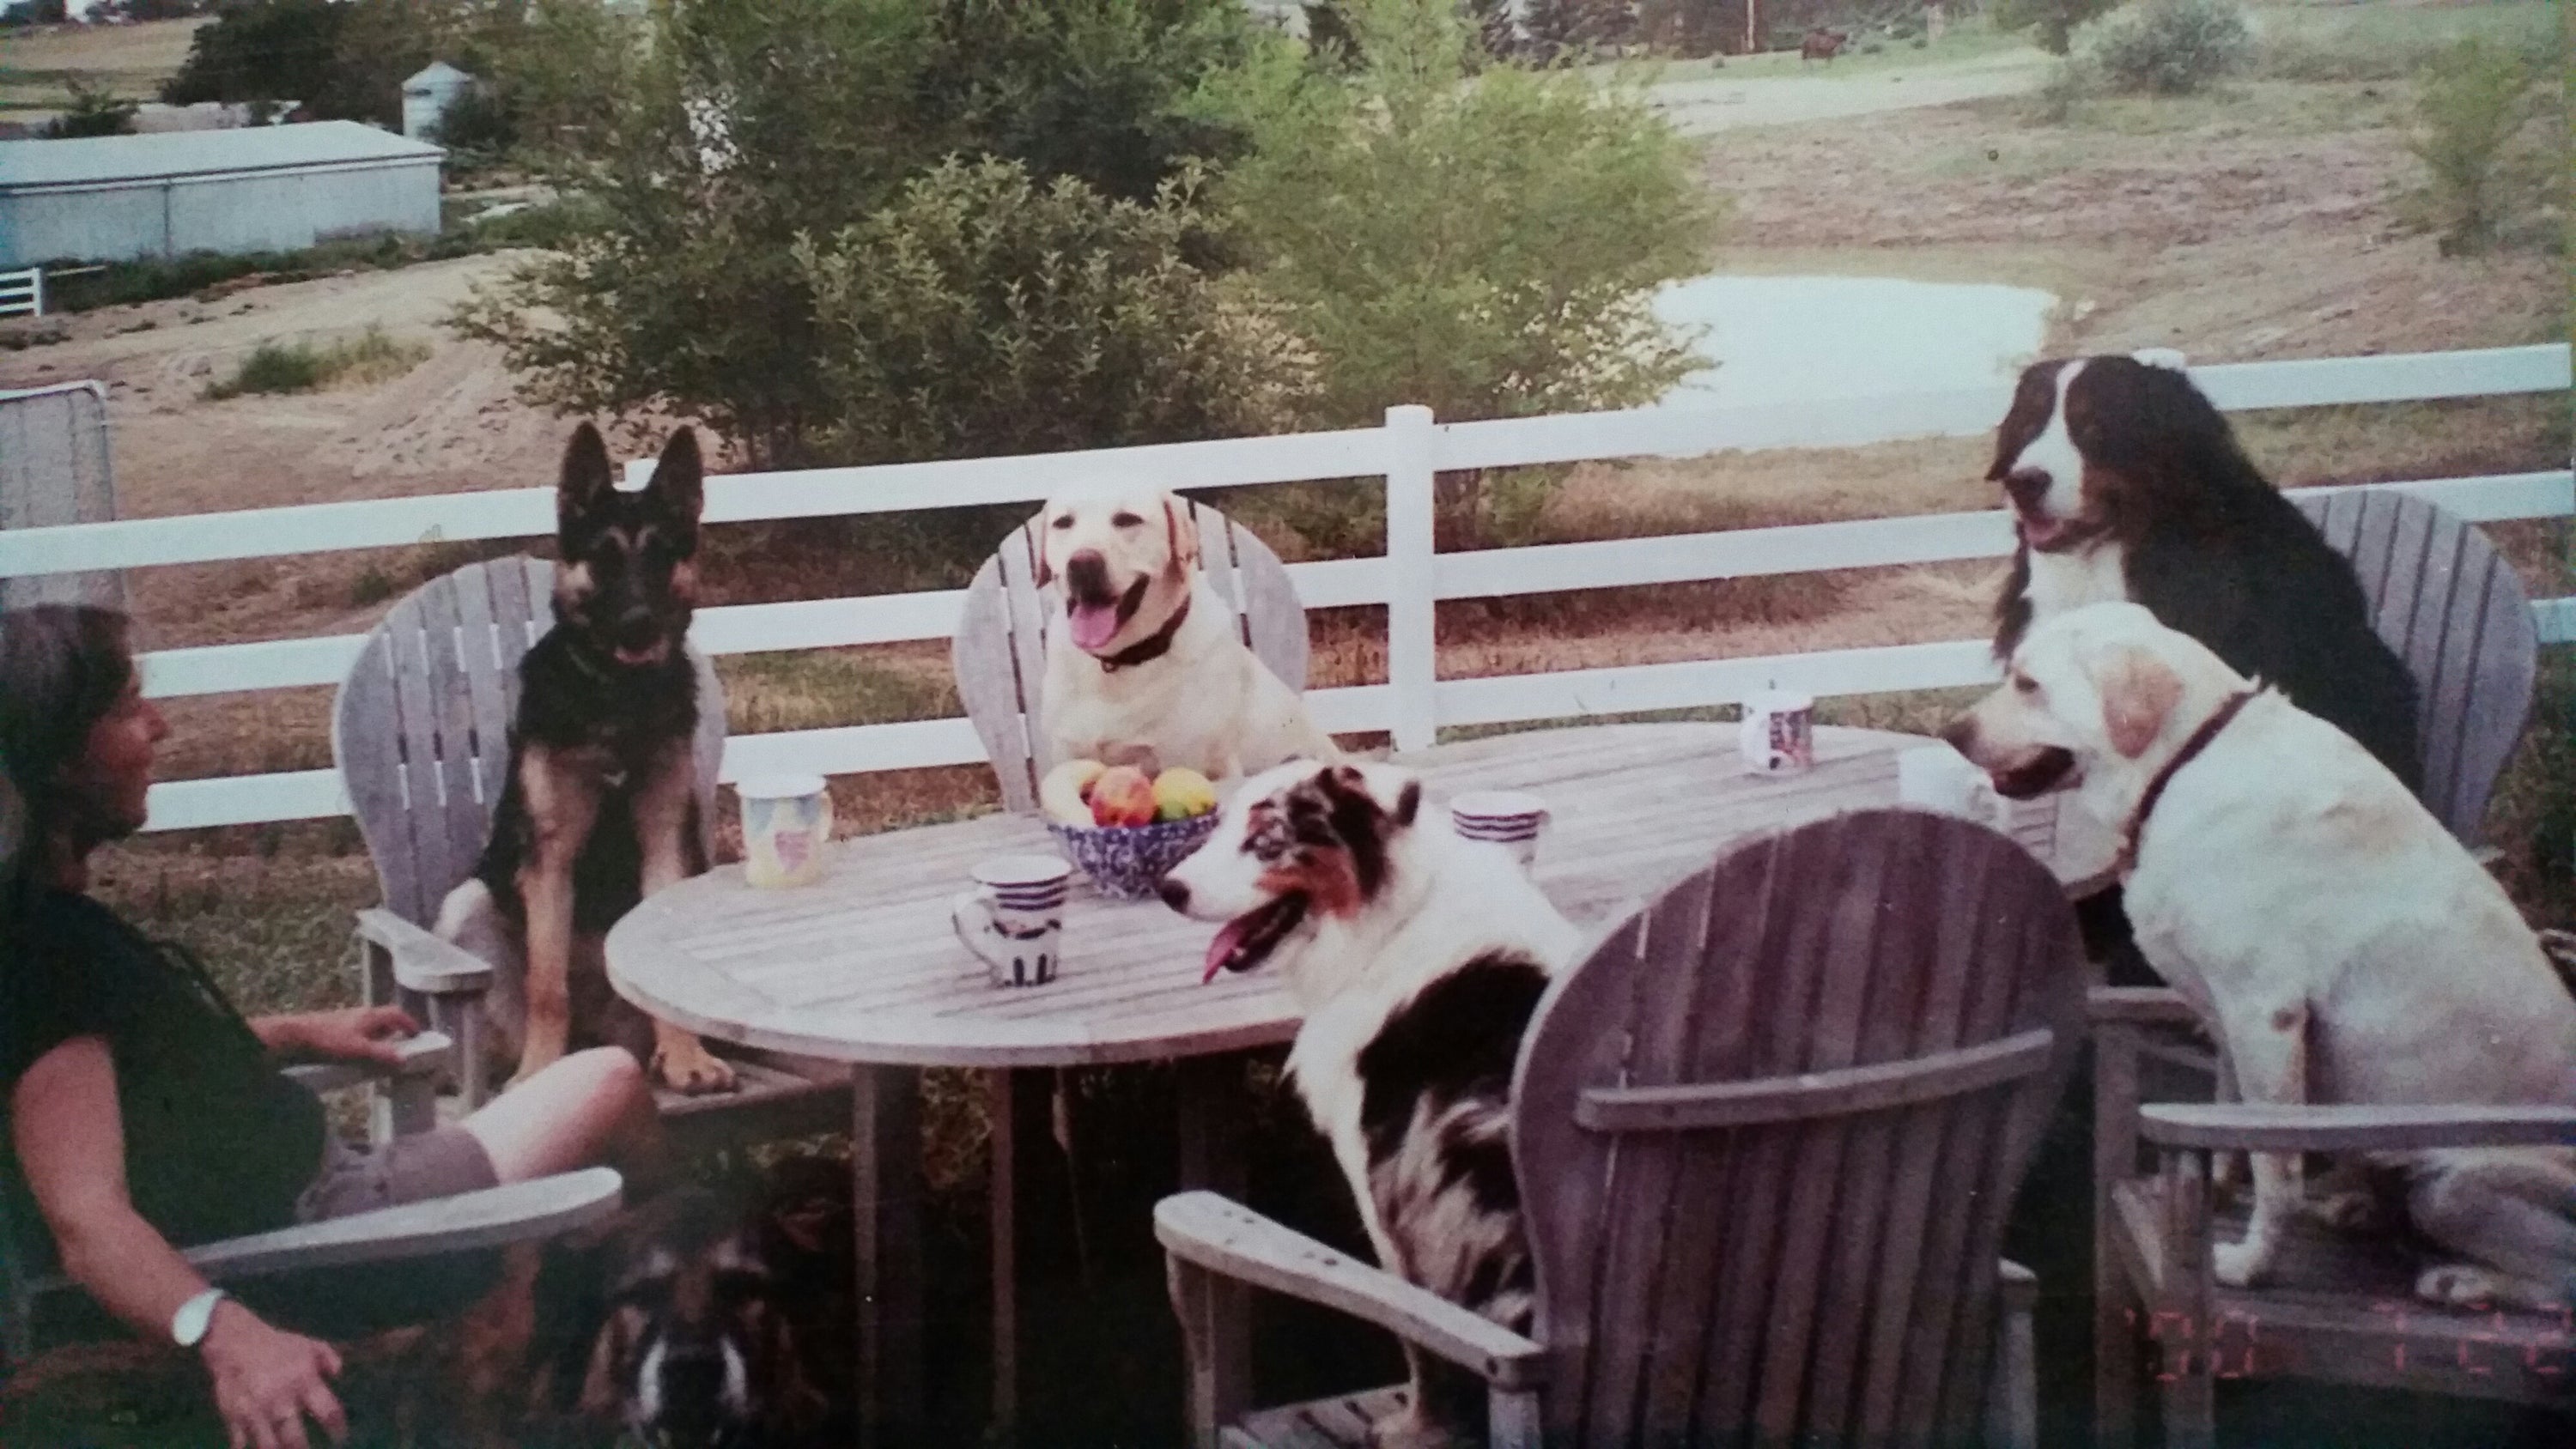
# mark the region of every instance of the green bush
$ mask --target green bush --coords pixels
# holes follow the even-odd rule
[[[2079,107],[2099,89],[2099,81],[2081,58],[2069,57],[2054,63],[2042,85],[2032,94],[2029,105],[2030,117],[2043,124],[2062,125],[2072,119]]]
[[[2408,147],[2425,168],[2426,184],[2414,200],[2425,222],[2440,233],[2445,253],[2475,253],[2494,245],[2532,176],[2531,158],[2516,156],[2515,145],[2541,111],[2532,102],[2539,77],[2525,56],[2475,37],[2459,42],[2426,66],[2417,97],[2417,125]]]
[[[1206,224],[1187,185],[1173,182],[1151,205],[1110,198],[1072,176],[1039,185],[1018,162],[950,160],[909,183],[891,205],[828,239],[799,241],[793,256],[814,298],[821,349],[815,360],[833,407],[819,429],[830,455],[855,463],[1038,452],[1255,433],[1289,425],[1307,381],[1297,348],[1255,314],[1227,303],[1214,280],[1185,259],[1190,237]]]
[[[426,345],[396,340],[372,324],[364,333],[348,341],[319,348],[307,342],[262,342],[240,365],[231,379],[210,386],[205,393],[207,400],[223,400],[251,393],[281,394],[311,391],[338,383],[364,384],[388,380],[408,371],[429,355]]]
[[[1991,14],[1996,30],[2007,33],[2026,29],[2032,31],[2034,43],[2049,54],[2065,56],[2071,53],[2073,33],[2079,26],[2111,10],[2118,0],[1997,0]]]
[[[2127,93],[2178,95],[2196,92],[2214,81],[2243,69],[2252,57],[2252,37],[2241,10],[2230,0],[2145,0],[2088,28],[2085,58],[2112,89]]]
[[[105,87],[93,87],[75,78],[69,84],[71,104],[63,114],[46,123],[40,134],[45,140],[116,135],[130,133],[138,103],[118,99]]]

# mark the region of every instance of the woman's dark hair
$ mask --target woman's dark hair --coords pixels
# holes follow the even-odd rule
[[[91,731],[115,707],[133,677],[134,665],[128,642],[128,620],[121,612],[89,606],[38,605],[0,611],[0,777],[0,795],[12,786],[24,815],[14,843],[0,827],[0,879],[14,879],[28,870],[54,837],[88,829],[93,808],[65,779],[86,752]],[[0,802],[0,817],[11,813]]]

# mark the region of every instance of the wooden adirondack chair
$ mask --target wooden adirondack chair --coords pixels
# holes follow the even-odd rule
[[[344,1286],[358,1297],[382,1286],[387,1265],[440,1263],[457,1270],[423,1280],[417,1273],[404,1302],[423,1309],[422,1317],[460,1310],[488,1286],[488,1276],[457,1264],[460,1258],[515,1244],[542,1241],[598,1223],[618,1208],[623,1187],[616,1171],[602,1167],[192,1247],[181,1254],[208,1279],[240,1291],[258,1307],[260,1288],[292,1277],[307,1303]],[[17,1221],[0,1205],[0,1346],[11,1374],[30,1366],[40,1350],[58,1346],[58,1334],[41,1330],[41,1309],[51,1300],[83,1291],[60,1271],[43,1224]],[[441,1034],[426,1032],[406,1043],[400,1065],[334,1064],[289,1068],[286,1073],[318,1093],[376,1080],[391,1083],[398,1131],[424,1131],[436,1121],[431,1099],[436,1077],[453,1064],[454,1045]],[[370,1317],[363,1306],[352,1310],[359,1321]],[[69,1342],[88,1337],[75,1325]],[[0,1148],[9,1148],[0,1126]]]
[[[998,775],[1006,808],[1020,814],[1037,810],[1046,634],[1061,621],[1035,583],[1040,519],[1034,518],[1011,534],[970,583],[951,651],[960,695]],[[1305,688],[1310,648],[1304,611],[1284,566],[1267,544],[1214,509],[1190,503],[1201,539],[1202,567],[1217,596],[1231,607],[1247,644],[1265,665],[1294,691]]]
[[[2536,679],[2539,643],[2528,596],[2518,576],[2474,527],[2440,506],[2405,494],[2377,491],[2323,497],[2290,495],[2334,547],[2351,559],[2374,611],[2376,630],[2408,666],[2420,690],[2418,723],[2424,754],[2423,802],[2466,846],[2480,850],[2489,798],[2529,719]]]
[[[490,982],[489,965],[428,933],[444,896],[469,874],[485,843],[508,764],[508,726],[518,697],[518,660],[551,625],[552,562],[516,556],[466,567],[432,581],[398,603],[370,635],[334,703],[333,751],[382,885],[385,905],[358,913],[368,1002],[401,1001],[459,1041],[457,1073],[464,1105],[480,1103],[487,1074],[473,1007]],[[673,1130],[687,1137],[823,1131],[845,1126],[846,1070],[724,1046],[741,1082],[737,1093],[693,1097],[661,1092],[662,1112]],[[709,661],[694,651],[701,716],[695,745],[701,820],[712,843],[715,785],[725,740],[725,696]]]
[[[1497,1449],[1545,1444],[2032,1444],[2037,1434],[2029,1275],[1997,1259],[2005,1215],[2080,1042],[2084,976],[2079,937],[2057,882],[2010,839],[1962,821],[1904,809],[1838,816],[1735,846],[1621,924],[1543,998],[1519,1054],[1513,1141],[1540,1302],[1527,1339],[1208,1193],[1181,1194],[1160,1204],[1156,1219],[1190,1353],[1190,1420],[1198,1447],[1357,1443],[1366,1422],[1398,1404],[1401,1389],[1247,1414],[1246,1285],[1349,1311],[1487,1379]]]
[[[2317,1153],[2435,1145],[2506,1145],[2529,1140],[2528,1112],[2315,1107],[2290,1109],[2175,1103],[2141,1107],[2142,1097],[2234,1097],[2192,1011],[2168,989],[2096,989],[2090,1008],[2095,1032],[2095,1341],[2097,1421],[2104,1443],[2127,1444],[2134,1432],[2137,1376],[2146,1357],[2158,1358],[2168,1444],[2211,1443],[2214,1377],[2307,1378],[2521,1402],[2566,1402],[2576,1365],[2565,1315],[2448,1313],[2412,1302],[2414,1256],[2391,1240],[2350,1240],[2302,1226],[2271,1289],[2224,1290],[2208,1274],[2212,1234],[2240,1235],[2244,1210],[2219,1215],[2210,1208],[2208,1155],[2272,1145]],[[2537,670],[2538,635],[2521,580],[2475,528],[2441,507],[2407,495],[2380,491],[2293,500],[2353,562],[2381,634],[2416,677],[2425,760],[2424,803],[2462,843],[2483,856],[2485,808],[2530,716]],[[2141,1140],[2159,1149],[2159,1168],[2141,1170]],[[2576,1114],[2561,1114],[2558,1141],[2576,1131]]]

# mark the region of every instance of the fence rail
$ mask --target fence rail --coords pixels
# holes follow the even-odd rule
[[[1293,565],[1290,572],[1307,607],[1372,606],[1388,609],[1388,683],[1312,692],[1318,720],[1334,732],[1389,731],[1404,749],[1427,744],[1437,727],[1730,704],[1773,681],[1825,696],[1975,685],[1995,674],[1980,640],[1465,679],[1437,679],[1432,626],[1439,601],[2001,557],[2013,547],[2008,514],[1980,511],[1443,554],[1432,549],[1432,478],[1441,471],[1646,455],[1689,456],[1724,450],[1847,447],[1902,439],[1982,435],[2008,405],[2008,389],[1989,387],[1746,408],[1685,407],[1440,425],[1421,407],[1390,408],[1386,427],[1037,456],[738,475],[708,480],[706,517],[711,524],[1036,500],[1091,479],[1195,489],[1345,479],[1386,488],[1388,546],[1385,555]],[[0,532],[0,578],[552,533],[552,490],[530,488]],[[2194,367],[2192,378],[2222,407],[2233,411],[2561,392],[2570,387],[2569,348],[2542,346],[2464,352]],[[958,621],[963,591],[945,591],[707,608],[699,612],[694,640],[716,655],[948,638]],[[980,762],[982,746],[963,718],[742,735],[729,740],[723,777],[788,770],[834,774]],[[146,692],[164,697],[337,684],[358,653],[362,634],[160,651],[142,659]],[[336,815],[348,809],[335,773],[327,769],[168,783],[153,790],[152,828],[171,829]],[[2576,473],[2559,470],[2371,485],[2415,492],[2482,522],[2576,514]],[[2576,598],[2535,605],[2545,641],[2576,642]]]
[[[41,317],[45,312],[44,271],[40,268],[0,271],[0,317],[23,315]]]

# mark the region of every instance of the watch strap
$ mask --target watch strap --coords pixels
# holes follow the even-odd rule
[[[213,1313],[218,1304],[229,1295],[222,1288],[210,1287],[184,1302],[174,1313],[170,1327],[171,1338],[182,1349],[193,1349],[202,1341],[209,1329]]]

